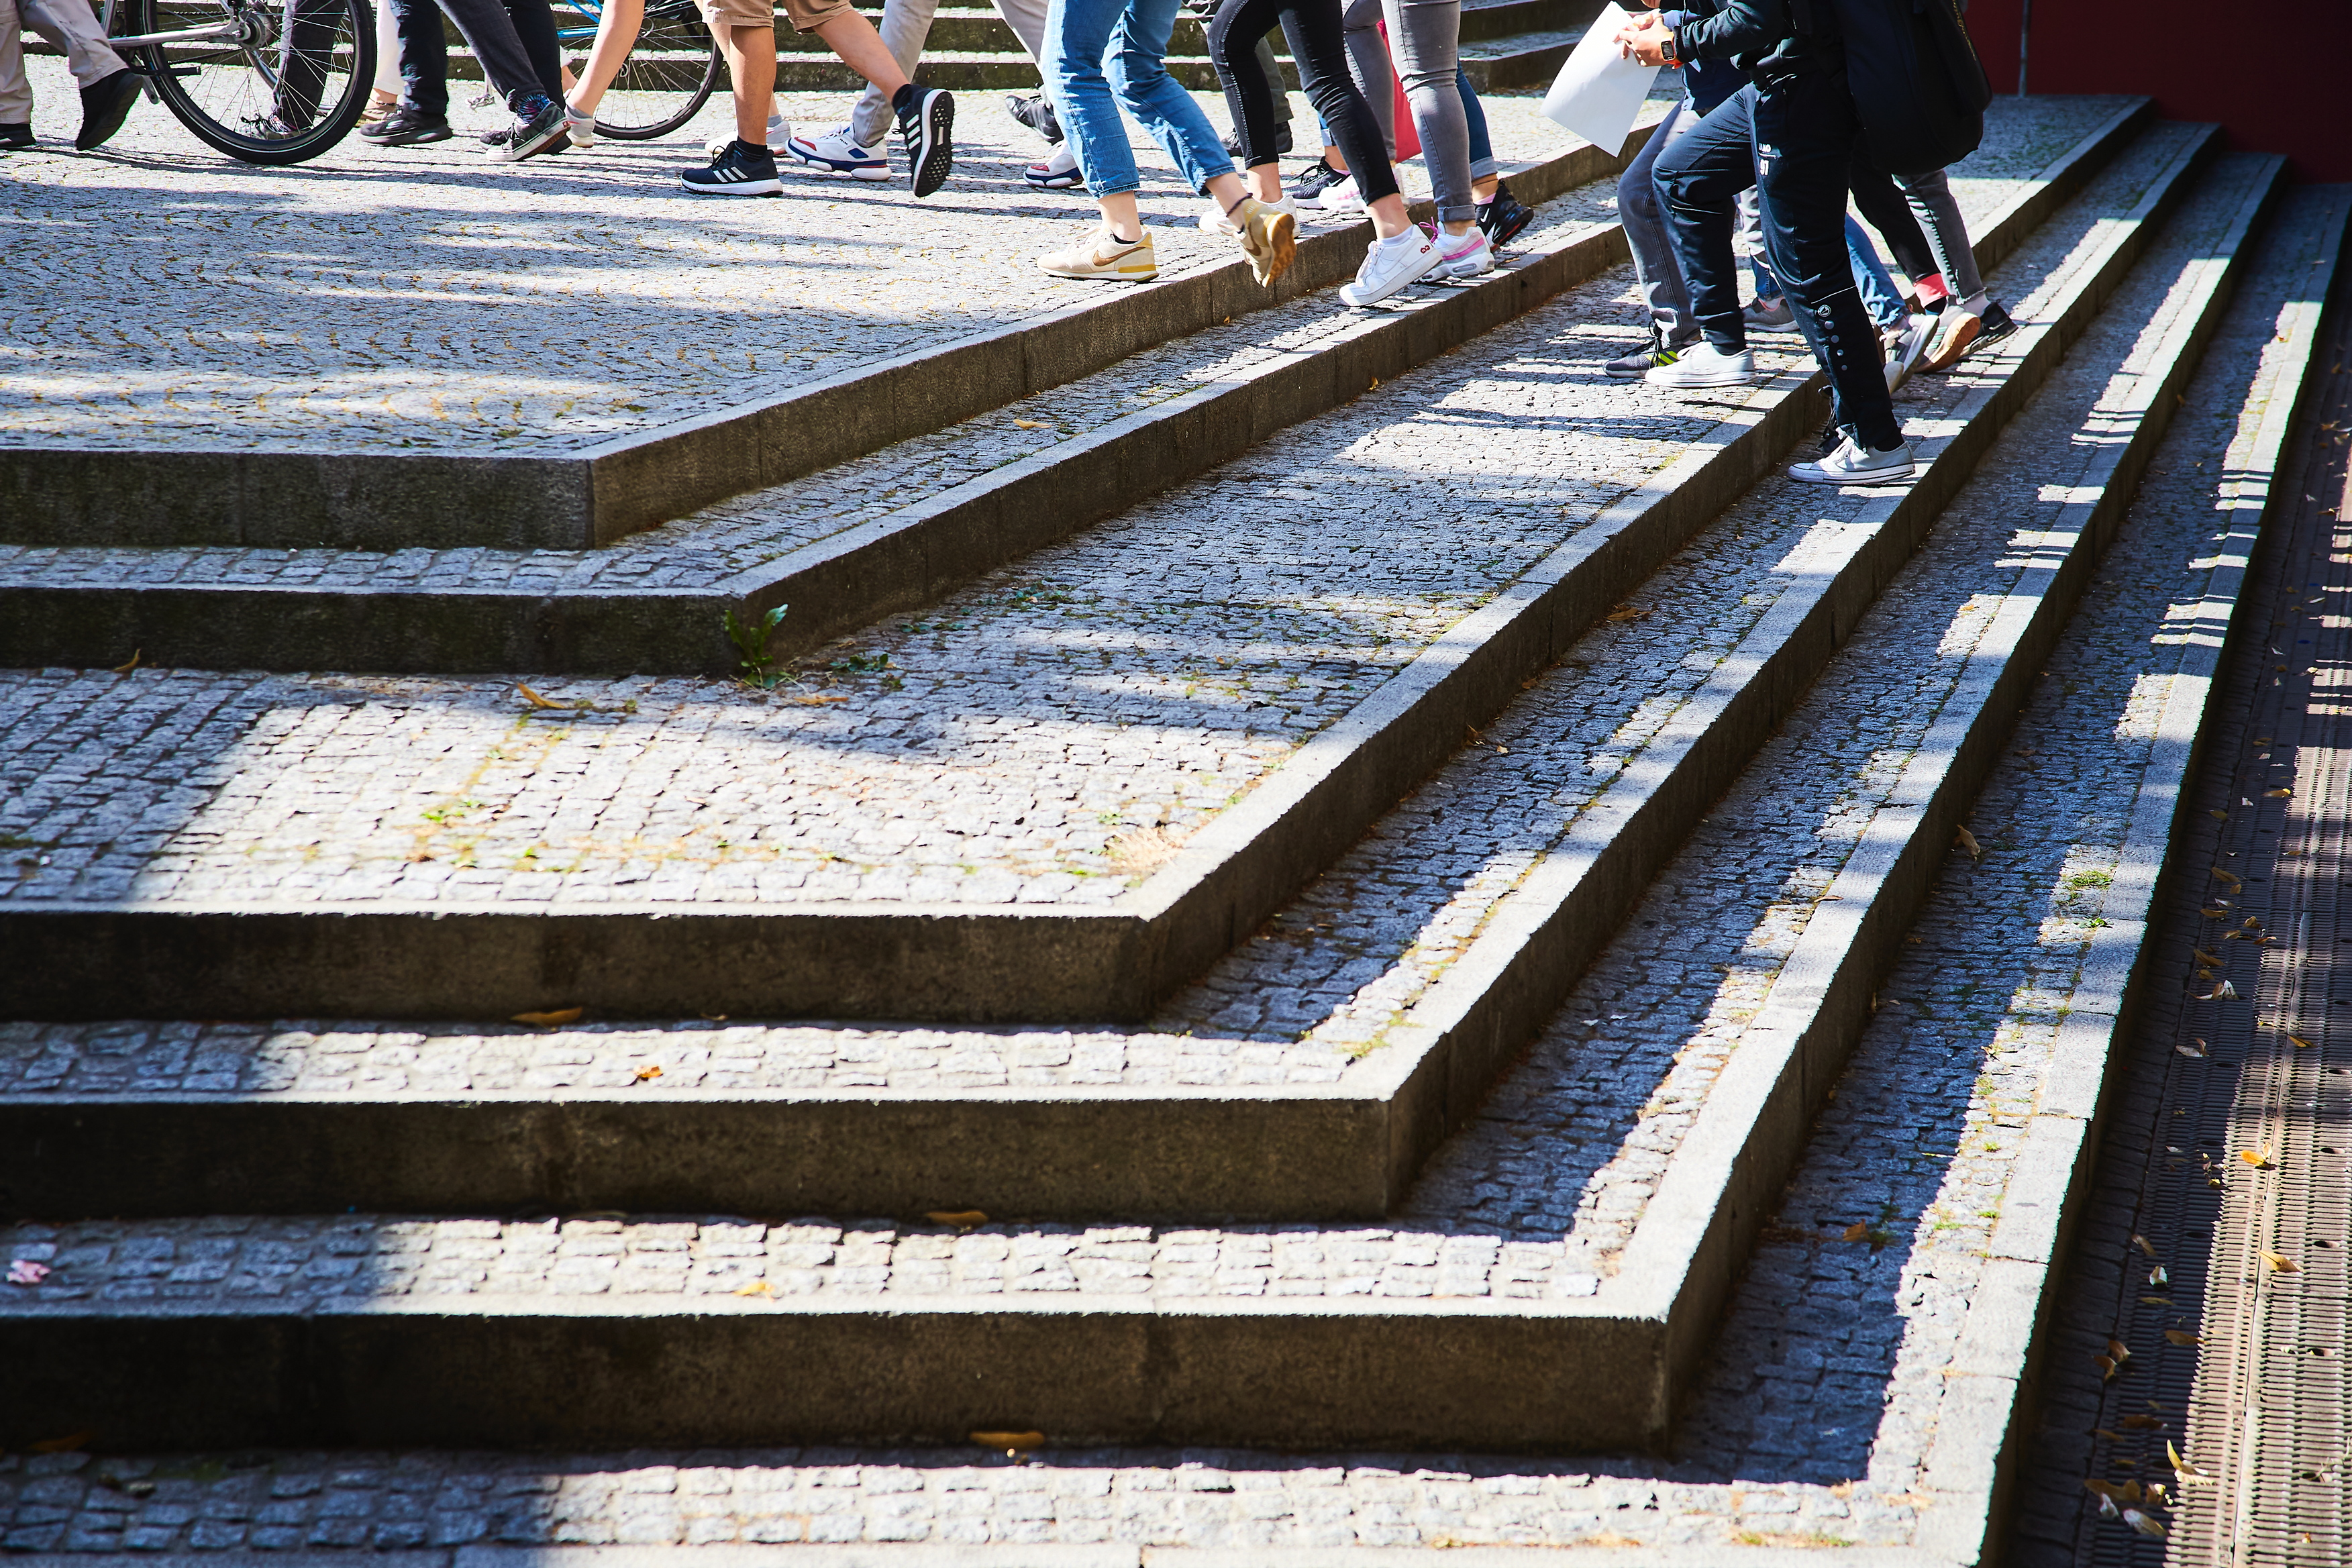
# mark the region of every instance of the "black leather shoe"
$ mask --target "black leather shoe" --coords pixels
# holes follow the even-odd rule
[[[75,143],[78,150],[88,151],[102,145],[119,131],[143,89],[143,79],[137,72],[124,68],[80,90],[84,118]]]
[[[12,151],[30,148],[36,145],[36,141],[28,123],[0,124],[0,151]]]

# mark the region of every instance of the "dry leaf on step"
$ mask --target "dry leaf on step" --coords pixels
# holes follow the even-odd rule
[[[649,1064],[637,1069],[633,1075],[634,1082],[643,1082],[663,1075],[663,1069],[657,1064]]]
[[[2271,1165],[2269,1149],[2266,1147],[2261,1150],[2242,1150],[2238,1156],[2242,1162],[2258,1169],[2267,1169],[2275,1168]]]
[[[1606,622],[1613,623],[1622,623],[1644,617],[1651,612],[1650,608],[1621,605],[1603,617]]]
[[[2291,798],[2294,792],[2291,788],[2278,788],[2264,792],[2266,798],[2281,799]]]
[[[2194,1044],[2176,1044],[2176,1051],[2182,1056],[2196,1059],[2203,1059],[2209,1056],[2202,1039],[2198,1039]]]
[[[2299,1265],[2282,1254],[2265,1249],[2260,1254],[2273,1272],[2284,1273],[2300,1272]]]
[[[2115,1482],[2095,1478],[2084,1481],[2084,1490],[2102,1498],[2119,1501],[2138,1502],[2142,1496],[2142,1490],[2139,1481]]]
[[[557,709],[564,706],[543,697],[528,685],[518,683],[515,689],[533,709]]]
[[[1041,1431],[996,1431],[976,1430],[968,1434],[971,1441],[984,1447],[1018,1452],[1043,1447],[1045,1437]]]
[[[2221,965],[2224,961],[2221,956],[2210,954],[2200,948],[2192,948],[2192,955],[2200,963],[2212,966]]]
[[[1012,422],[1016,428],[1034,430],[1053,428],[1048,422],[1024,419],[1016,419]]]
[[[2154,1259],[2158,1256],[2156,1248],[2142,1235],[2134,1232],[2131,1239],[2133,1245],[2139,1249],[2147,1257]]]
[[[2315,1042],[2290,1033],[2285,1036],[2295,1050],[2309,1050],[2315,1048]]]
[[[2234,886],[2241,883],[2241,879],[2233,873],[2219,866],[2210,868],[2210,874],[2215,878],[2229,883]]]
[[[1958,845],[1970,854],[1972,860],[1981,860],[1982,852],[1979,844],[1971,832],[1964,826],[1959,826],[1955,828]]]
[[[769,1281],[762,1280],[736,1289],[731,1294],[743,1297],[772,1297],[775,1293],[772,1284]]]
[[[925,1217],[933,1223],[968,1229],[986,1223],[989,1217],[983,1210],[971,1209],[961,1211],[929,1211]]]
[[[2160,1265],[2150,1271],[2147,1281],[2148,1285],[2160,1287],[2168,1285],[2168,1271]]]
[[[2120,1340],[2112,1338],[2107,1343],[2107,1354],[2119,1364],[2129,1360],[2132,1353]]]
[[[1869,1227],[1867,1222],[1856,1222],[1846,1228],[1843,1233],[1842,1239],[1847,1242],[1857,1242],[1869,1239]]]
[[[798,696],[790,699],[798,706],[825,706],[843,703],[851,700],[846,694]]]
[[[2123,1512],[2124,1521],[2141,1534],[2159,1539],[2165,1539],[2168,1533],[2166,1526],[2153,1516],[2134,1509],[2126,1509]]]
[[[2187,1331],[2176,1329],[2164,1330],[2164,1337],[2171,1343],[2177,1346],[2189,1347],[2202,1343],[2201,1336]]]
[[[510,1021],[536,1027],[550,1028],[567,1025],[581,1019],[584,1010],[581,1006],[565,1009],[519,1013],[512,1016]]]
[[[2167,1456],[2178,1479],[2184,1485],[2210,1484],[2216,1479],[2192,1463],[2180,1453],[2177,1447],[2168,1440],[2166,1447]]]

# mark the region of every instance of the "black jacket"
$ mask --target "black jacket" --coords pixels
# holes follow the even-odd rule
[[[1684,21],[1674,29],[1677,56],[1687,60],[1730,59],[1761,82],[1805,72],[1835,70],[1843,64],[1832,0],[1683,0]]]

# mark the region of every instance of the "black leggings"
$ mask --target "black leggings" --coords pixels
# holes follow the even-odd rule
[[[1349,73],[1344,41],[1340,0],[1223,0],[1206,29],[1210,51],[1239,135],[1245,168],[1277,162],[1274,89],[1256,57],[1255,46],[1279,21],[1292,47],[1307,94],[1340,149],[1367,204],[1400,193],[1378,123]]]
[[[1912,279],[1938,274],[1940,269],[1913,211],[1893,180],[1857,151],[1850,163],[1849,182],[1854,205],[1886,243],[1899,267]]]

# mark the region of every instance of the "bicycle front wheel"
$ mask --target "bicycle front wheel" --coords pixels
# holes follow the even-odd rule
[[[693,0],[647,0],[639,37],[597,109],[597,134],[621,140],[648,140],[665,135],[688,123],[711,96],[721,71],[719,50]]]
[[[376,64],[374,29],[367,0],[128,0],[129,30],[134,35],[208,32],[212,37],[148,46],[137,53],[165,106],[195,137],[219,151],[254,164],[286,165],[310,160],[342,141],[363,110]]]

